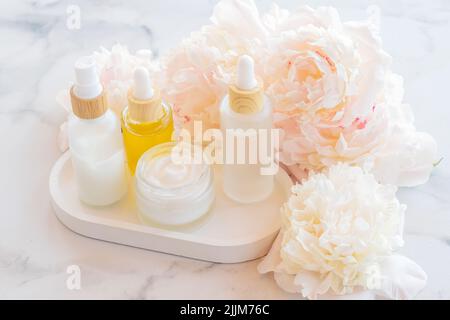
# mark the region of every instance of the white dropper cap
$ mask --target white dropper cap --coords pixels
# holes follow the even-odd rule
[[[133,95],[135,99],[140,100],[147,100],[152,99],[154,95],[154,91],[152,85],[149,73],[146,68],[138,67],[134,72],[134,88]]]
[[[98,75],[95,61],[92,56],[85,56],[77,60],[75,64],[75,75],[74,94],[81,99],[92,99],[97,97],[101,94],[103,89]]]
[[[254,60],[250,56],[246,55],[241,55],[238,61],[237,70],[237,81],[236,85],[238,89],[246,91],[250,91],[256,88],[258,85],[255,75],[254,68]]]

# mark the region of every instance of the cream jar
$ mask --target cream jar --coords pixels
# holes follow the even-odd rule
[[[171,226],[177,226],[191,223],[199,219],[208,212],[214,200],[213,171],[209,165],[203,162],[193,163],[192,158],[174,161],[171,150],[178,144],[175,142],[168,142],[153,147],[144,153],[138,162],[135,174],[136,194],[136,201],[141,221]]]

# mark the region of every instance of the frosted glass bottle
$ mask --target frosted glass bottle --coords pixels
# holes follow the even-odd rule
[[[89,205],[100,206],[108,205],[118,201],[123,197],[127,190],[127,173],[125,163],[125,157],[119,120],[113,112],[107,108],[105,95],[100,84],[93,59],[89,57],[84,57],[77,61],[75,66],[76,82],[71,91],[71,95],[73,114],[69,116],[68,127],[68,137],[71,156],[76,178],[79,197],[81,201]]]
[[[220,107],[221,123],[221,128],[224,135],[225,146],[230,137],[226,135],[227,129],[242,129],[244,133],[247,129],[254,129],[254,133],[258,136],[252,138],[258,141],[257,152],[259,153],[259,148],[268,148],[264,151],[267,156],[272,148],[270,137],[270,131],[272,128],[272,109],[269,100],[265,97],[254,76],[253,61],[249,56],[242,56],[239,61],[237,74],[238,74],[236,85],[230,86],[229,93],[223,100]],[[225,161],[223,168],[223,189],[226,195],[233,200],[240,203],[252,203],[261,201],[268,197],[273,191],[273,175],[262,175],[261,168],[265,166],[260,160],[259,155],[254,155],[258,158],[256,163],[249,163],[251,149],[250,146],[250,135],[245,134],[248,139],[245,144],[245,150],[238,150],[238,145],[235,139],[234,148],[234,157],[235,163],[227,163],[227,149],[224,145]],[[239,164],[236,157],[237,153],[245,151],[245,164]],[[262,136],[262,134],[266,134],[266,139],[267,143],[263,146],[259,144],[259,140]],[[239,137],[239,133],[234,136]],[[265,129],[260,132],[259,129]]]

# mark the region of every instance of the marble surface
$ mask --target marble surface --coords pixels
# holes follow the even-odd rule
[[[0,298],[67,298],[71,299],[88,298],[171,298],[272,299],[297,298],[278,289],[271,276],[260,276],[256,270],[257,261],[231,265],[212,264],[98,241],[75,234],[63,226],[54,215],[49,201],[48,178],[51,167],[60,154],[56,144],[56,135],[65,115],[55,102],[55,92],[66,86],[72,75],[71,65],[78,56],[90,53],[101,45],[109,47],[117,41],[127,44],[131,50],[149,47],[159,54],[164,53],[190,32],[207,22],[215,1],[202,0],[182,1],[109,1],[8,0],[0,2],[0,141],[2,156],[0,160]],[[430,132],[438,141],[440,154],[444,158],[426,185],[400,190],[399,197],[408,207],[405,235],[406,245],[401,251],[419,263],[429,275],[428,285],[418,297],[426,299],[450,299],[450,149],[449,138],[450,108],[448,104],[450,65],[450,2],[442,0],[380,1],[332,1],[345,19],[365,17],[367,5],[378,4],[382,11],[381,30],[385,48],[394,58],[394,70],[405,77],[406,101],[413,105],[417,128]],[[78,4],[81,9],[81,30],[69,30],[66,26],[68,4]],[[78,265],[81,270],[81,290],[69,290],[66,285],[69,265]],[[280,1],[283,6],[293,8],[298,1]],[[331,1],[300,1],[314,6]],[[269,7],[269,1],[257,1],[262,8]]]

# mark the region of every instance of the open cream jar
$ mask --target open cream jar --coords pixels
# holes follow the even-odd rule
[[[172,150],[177,146],[177,142],[169,142],[153,147],[143,154],[138,162],[135,175],[136,191],[136,200],[141,219],[145,222],[154,222],[165,225],[174,226],[188,224],[197,220],[207,213],[213,203],[214,197],[213,172],[210,166],[203,162],[193,162],[191,156],[182,160],[173,158]],[[191,151],[200,152],[196,147],[192,146]]]

